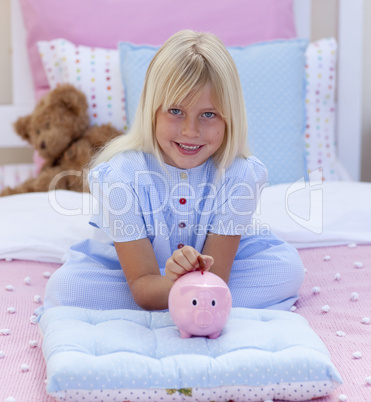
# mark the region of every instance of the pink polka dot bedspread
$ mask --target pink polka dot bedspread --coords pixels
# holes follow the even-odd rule
[[[359,245],[351,244],[346,246],[327,247],[299,250],[302,259],[307,271],[301,291],[301,297],[292,309],[292,313],[303,315],[328,348],[333,362],[343,378],[343,383],[329,396],[316,400],[326,402],[345,401],[354,402],[371,401],[371,245]],[[0,261],[0,401],[35,402],[50,402],[55,400],[45,392],[46,367],[41,348],[42,340],[37,324],[32,323],[34,310],[42,304],[45,286],[49,276],[61,265],[57,264],[14,260],[15,261]]]

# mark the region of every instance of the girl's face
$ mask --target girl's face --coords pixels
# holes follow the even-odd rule
[[[211,98],[211,87],[207,86],[201,90],[198,99],[191,106],[187,106],[187,102],[183,105],[174,105],[164,112],[159,108],[156,113],[156,123],[155,132],[157,141],[161,149],[165,163],[181,169],[189,169],[201,165],[218,150],[222,143],[224,138],[226,125],[222,118],[214,107]]]

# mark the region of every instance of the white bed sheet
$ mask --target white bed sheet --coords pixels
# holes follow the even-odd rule
[[[99,231],[88,224],[92,199],[88,193],[80,193],[64,190],[58,190],[50,192],[29,193],[9,196],[0,198],[0,220],[1,224],[0,235],[0,259],[16,259],[58,263],[63,262],[63,256],[71,245],[85,238],[92,238]]]
[[[371,183],[347,182],[326,182],[313,184],[297,182],[296,184],[283,184],[267,187],[263,190],[261,199],[254,217],[254,224],[264,230],[267,226],[274,233],[298,248],[321,247],[354,243],[362,244],[371,243]],[[71,245],[87,238],[95,238],[107,242],[107,236],[88,224],[93,206],[93,200],[90,194],[86,194],[63,190],[58,190],[53,192],[21,194],[0,198],[0,259],[15,259],[62,263],[65,255]]]
[[[306,182],[300,181],[293,184],[283,184],[267,187],[263,190],[261,199],[254,217],[255,224],[261,226],[267,225],[275,234],[298,248],[322,247],[340,245],[352,243],[364,244],[371,243],[371,183],[353,182]]]

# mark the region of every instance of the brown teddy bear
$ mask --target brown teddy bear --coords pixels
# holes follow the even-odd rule
[[[14,188],[6,187],[0,194],[2,196],[31,192],[43,192],[55,189],[66,189],[80,192],[89,191],[88,186],[83,179],[83,172],[91,158],[98,150],[110,140],[122,134],[110,125],[95,126],[89,127],[88,104],[84,94],[71,85],[64,84],[51,91],[39,101],[32,114],[18,119],[14,125],[16,133],[31,144],[45,162],[43,164],[37,176],[29,179]]]

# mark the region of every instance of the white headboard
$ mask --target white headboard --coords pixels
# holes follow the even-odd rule
[[[353,179],[360,181],[362,130],[361,132],[362,88],[362,48],[363,28],[362,24],[363,0],[339,0],[338,31],[338,71],[337,135],[338,155],[343,165],[348,171]],[[26,34],[19,4],[19,0],[11,0],[12,50],[12,85],[13,105],[0,105],[0,147],[24,147],[25,143],[13,133],[12,124],[19,117],[30,113],[33,109],[35,104],[33,92],[32,78],[26,48]],[[298,37],[311,38],[311,0],[294,0],[294,8]]]
[[[11,105],[0,105],[0,147],[24,147],[25,143],[13,132],[12,124],[17,118],[30,113],[33,109],[35,104],[31,71],[27,53],[26,40],[26,34],[20,9],[19,0],[11,0],[11,30],[12,62],[12,99],[13,101]]]
[[[338,77],[337,130],[338,152],[339,158],[350,174],[356,180],[360,180],[361,172],[362,122],[362,80],[363,50],[363,0],[340,0],[339,7],[339,18],[338,22],[339,26],[338,35],[339,46],[338,67]]]

